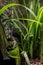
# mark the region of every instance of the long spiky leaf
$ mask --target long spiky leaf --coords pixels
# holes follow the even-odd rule
[[[39,10],[37,17],[40,22],[40,20],[43,14],[43,8],[42,6]]]
[[[37,18],[33,11],[27,7],[23,5],[19,4],[11,3],[12,4],[8,4],[1,8],[3,9],[0,9],[0,15],[3,14],[4,11],[10,7],[15,6],[19,6],[23,7],[31,13],[35,18],[36,20]]]

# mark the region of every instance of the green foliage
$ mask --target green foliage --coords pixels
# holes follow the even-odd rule
[[[30,50],[29,48],[30,48],[31,45],[31,42],[30,42],[31,36],[34,39],[32,40],[33,43],[33,40],[36,42],[37,34],[38,34],[39,25],[41,27],[43,25],[43,23],[41,22],[41,18],[43,22],[43,7],[41,7],[37,15],[29,8],[25,6],[20,4],[14,4],[14,3],[12,3],[5,6],[2,9],[0,9],[0,15],[2,15],[6,9],[8,9],[9,7],[12,7],[12,6],[21,6],[24,7],[26,9],[26,12],[29,11],[33,17],[33,18],[30,17],[30,18],[27,17],[27,18],[19,18],[18,17],[16,19],[13,19],[13,18],[12,19],[8,19],[8,21],[10,21],[13,25],[20,32],[20,36],[21,36],[21,44],[23,49],[22,49],[22,51],[27,49],[27,52],[28,52],[28,50]],[[18,51],[16,47],[16,50],[13,50],[9,52],[11,54],[10,56],[12,57],[15,58],[15,53],[18,56],[17,54],[18,54]],[[28,27],[26,27],[26,25],[25,25],[20,21],[21,20],[23,21],[24,20],[25,21],[25,20],[28,21],[28,23],[30,23],[30,25],[28,25]],[[22,25],[23,28],[26,30],[26,34],[24,34],[21,28],[15,21],[17,21],[20,25]],[[34,35],[33,33],[35,33]],[[36,31],[34,32],[34,31]],[[25,42],[25,41],[27,41]],[[26,46],[27,45],[27,47]],[[28,47],[28,49],[27,48]],[[28,14],[28,13],[27,13]]]
[[[19,54],[19,50],[18,45],[15,49],[8,52],[9,56],[13,58],[19,58],[20,57]]]

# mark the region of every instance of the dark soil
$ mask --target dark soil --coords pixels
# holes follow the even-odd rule
[[[15,60],[13,59],[9,59],[11,60],[4,60],[0,61],[0,65],[16,65],[15,62]]]
[[[16,65],[15,61],[16,60],[11,58],[8,60],[3,60],[2,53],[0,51],[0,65],[7,65],[5,64],[10,65]],[[33,59],[35,60],[31,59],[30,60],[30,65],[43,65],[43,60]],[[21,63],[21,65],[27,65],[23,58],[20,60],[22,60]]]

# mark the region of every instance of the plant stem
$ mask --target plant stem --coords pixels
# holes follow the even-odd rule
[[[24,51],[22,51],[22,55],[23,55],[25,59],[27,64],[30,65],[30,63],[27,53]]]

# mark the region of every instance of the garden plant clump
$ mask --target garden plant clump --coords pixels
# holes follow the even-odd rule
[[[41,8],[40,4],[40,0],[35,1],[37,0],[30,0],[32,1],[28,0],[29,1],[23,0],[22,3],[23,4],[15,3],[11,3],[15,1],[12,0],[9,4],[3,6],[0,10],[0,47],[3,57],[4,60],[9,59],[11,58],[16,60],[15,63],[16,61],[16,65],[21,65],[23,61],[23,64],[28,65],[32,65],[30,64],[31,62],[30,58],[31,59],[33,60],[33,59],[36,61],[32,61],[33,64],[37,64],[41,65],[41,62],[43,65],[43,61],[38,62],[40,61],[37,62],[37,60],[43,60],[43,5]],[[35,4],[36,3],[38,4]]]

